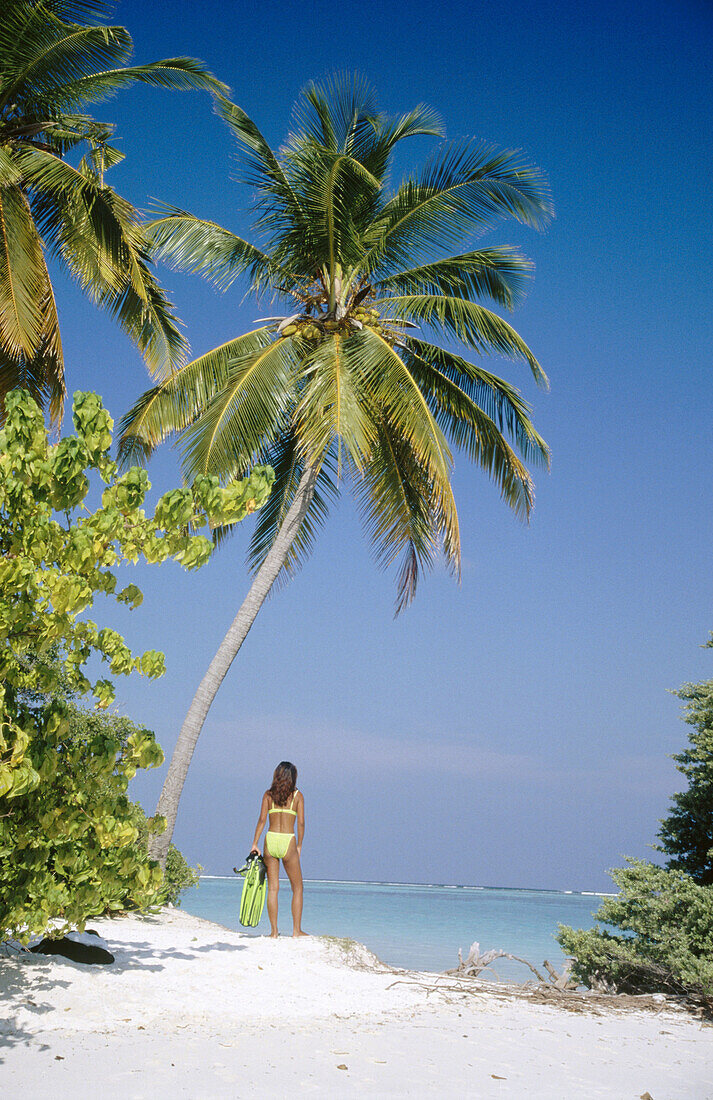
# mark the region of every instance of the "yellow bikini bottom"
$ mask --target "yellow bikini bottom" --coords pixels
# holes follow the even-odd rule
[[[267,831],[265,838],[265,848],[267,853],[271,856],[280,859],[284,858],[294,837],[294,833],[283,833]]]

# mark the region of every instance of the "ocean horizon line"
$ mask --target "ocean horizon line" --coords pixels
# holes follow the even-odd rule
[[[371,880],[346,880],[312,879],[304,878],[305,883],[330,885],[361,886],[381,886],[426,889],[446,889],[470,891],[495,891],[525,893],[552,894],[567,896],[613,897],[618,895],[612,892],[550,888],[516,887],[464,884],[436,883],[423,883]],[[211,874],[201,874],[198,879],[222,880],[239,882],[239,876],[227,874],[223,875]]]

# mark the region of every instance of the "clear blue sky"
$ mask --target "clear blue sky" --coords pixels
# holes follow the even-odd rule
[[[459,459],[455,471],[465,566],[460,588],[441,571],[426,579],[412,609],[393,621],[394,579],[376,571],[349,498],[344,498],[304,572],[263,609],[209,716],[186,787],[175,838],[188,857],[215,873],[226,873],[248,850],[262,791],[280,758],[296,761],[309,815],[303,866],[308,877],[361,878],[583,889],[607,888],[605,872],[626,854],[645,855],[679,777],[667,755],[683,746],[685,731],[669,688],[713,675],[713,654],[699,648],[713,625],[710,559],[711,402],[710,209],[711,10],[695,0],[578,6],[546,0],[438,5],[367,0],[359,4],[132,3],[119,3],[115,19],[133,33],[138,61],[185,53],[205,60],[275,144],[286,134],[293,100],[304,83],[336,69],[359,70],[376,86],[384,109],[397,113],[425,100],[443,114],[450,137],[469,135],[525,149],[550,177],[558,218],[544,235],[505,222],[488,240],[521,245],[538,266],[531,294],[512,320],[551,376],[551,393],[536,391],[518,364],[490,363],[533,401],[535,422],[553,449],[552,473],[537,475],[537,505],[529,528],[516,522],[486,479]],[[169,755],[192,693],[247,589],[246,527],[200,574],[184,575],[176,566],[136,570],[146,598],[140,611],[110,615],[135,647],[165,650],[169,672],[160,683],[118,682],[121,708],[153,729]],[[230,134],[212,114],[208,97],[138,88],[101,107],[102,116],[116,121],[126,161],[111,174],[114,185],[144,209],[156,197],[245,232],[250,195],[236,183]],[[139,354],[64,281],[59,290],[69,389],[97,388],[117,419],[148,382]],[[236,287],[225,295],[163,269],[196,354],[242,331],[259,314]],[[154,486],[163,492],[180,478],[175,453],[167,449],[150,466]],[[152,811],[164,772],[138,777],[132,791]],[[403,154],[402,169],[419,164],[431,146],[419,138]]]

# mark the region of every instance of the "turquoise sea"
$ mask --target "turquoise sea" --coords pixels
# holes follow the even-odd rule
[[[592,917],[600,902],[600,895],[536,890],[380,883],[306,881],[303,926],[310,933],[352,938],[364,944],[383,961],[395,966],[437,972],[457,965],[459,947],[465,957],[472,942],[478,941],[482,950],[497,948],[525,958],[539,967],[545,958],[559,968],[564,956],[554,938],[558,922],[588,929],[594,924]],[[181,905],[186,912],[240,930],[238,919],[242,878],[207,876],[183,895]],[[525,967],[503,960],[493,964],[494,976],[506,979],[525,980],[532,976]],[[281,934],[291,934],[290,885],[281,882],[279,925]],[[265,912],[258,928],[242,930],[249,934],[264,935],[270,930]]]

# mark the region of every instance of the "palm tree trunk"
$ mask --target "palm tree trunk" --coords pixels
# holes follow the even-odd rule
[[[192,756],[206,717],[221,684],[243,643],[263,603],[283,566],[313,497],[318,470],[308,465],[300,480],[295,496],[273,545],[257,573],[250,589],[198,688],[182,725],[159,800],[156,812],[167,819],[167,829],[160,835],[150,837],[149,850],[151,858],[158,860],[164,869],[177,815],[179,802]]]

